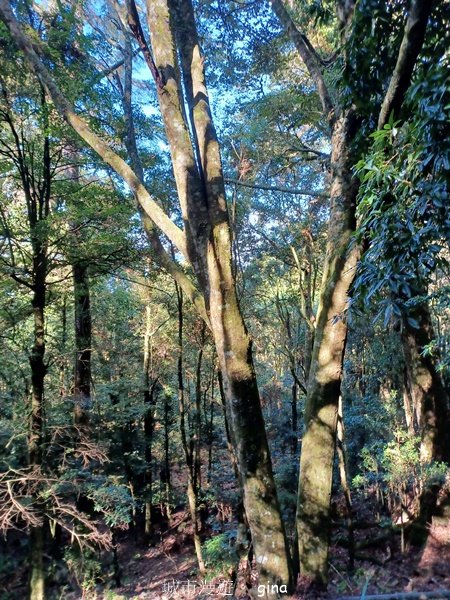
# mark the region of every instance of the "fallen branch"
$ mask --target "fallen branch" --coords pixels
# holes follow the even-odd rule
[[[177,527],[190,518],[190,514],[186,512],[183,517],[165,531],[161,533],[161,538],[163,537],[173,530],[179,528]]]
[[[353,524],[353,529],[361,530],[375,528],[381,528],[383,529],[392,527],[391,523],[387,522],[379,521],[355,521]],[[332,527],[337,528],[339,527],[346,528],[348,527],[348,523],[343,520],[338,521],[332,521]]]
[[[365,561],[370,562],[378,566],[384,566],[387,561],[385,560],[380,559],[373,555],[372,554],[356,553],[355,556],[355,560],[361,561]]]
[[[389,529],[389,530],[377,536],[372,537],[364,540],[362,540],[355,545],[355,550],[360,550],[376,545],[389,539],[392,535],[396,534],[394,529]],[[334,543],[343,547],[348,547],[348,539],[337,539]]]

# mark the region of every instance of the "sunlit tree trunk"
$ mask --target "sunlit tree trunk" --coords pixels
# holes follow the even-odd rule
[[[331,201],[328,240],[309,378],[305,412],[305,430],[302,443],[297,514],[297,525],[301,574],[324,583],[327,577],[330,528],[331,524],[330,507],[338,409],[342,372],[342,364],[347,334],[346,313],[348,306],[348,291],[354,277],[359,250],[350,244],[355,227],[355,214],[357,187],[351,173],[352,161],[349,150],[355,131],[355,115],[350,111],[343,114],[335,123],[332,138],[332,163]]]
[[[148,2],[148,18],[155,64],[160,76],[158,96],[172,155],[172,161],[180,202],[186,225],[187,242],[192,264],[203,293],[223,379],[223,386],[242,484],[245,509],[251,531],[261,584],[290,584],[291,576],[287,543],[279,508],[253,364],[251,339],[244,324],[238,302],[231,262],[231,239],[218,141],[211,117],[203,68],[203,60],[198,42],[191,1],[177,2],[175,8],[168,5],[167,0]],[[180,52],[183,87],[194,139],[192,145],[186,117],[176,57],[176,41]]]

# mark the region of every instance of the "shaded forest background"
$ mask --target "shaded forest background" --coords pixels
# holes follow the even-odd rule
[[[224,2],[182,0],[42,2],[0,0],[0,339],[0,598],[176,598],[184,591],[163,589],[168,580],[205,582],[195,597],[221,597],[224,584],[238,597],[325,597],[397,590],[449,588],[450,531],[448,506],[450,445],[449,216],[450,131],[449,2],[316,1]]]

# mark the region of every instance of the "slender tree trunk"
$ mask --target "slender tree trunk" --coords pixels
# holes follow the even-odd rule
[[[293,456],[296,457],[298,452],[298,422],[297,399],[297,384],[295,380],[292,385],[291,408],[291,415],[292,439],[291,448]]]
[[[82,236],[78,222],[71,225],[74,230],[72,242],[74,246],[74,258],[72,262],[72,268],[74,303],[75,362],[74,367],[73,396],[74,405],[73,416],[75,426],[85,429],[89,423],[89,410],[91,402],[91,354],[92,334],[89,275],[88,265],[77,257],[77,247],[82,241]],[[80,181],[80,174],[77,162],[78,156],[77,148],[70,144],[66,152],[69,163],[64,170],[65,178],[75,184]]]
[[[76,354],[74,378],[74,421],[76,425],[86,427],[89,422],[89,411],[91,400],[91,355],[92,333],[90,302],[90,292],[89,285],[88,266],[80,262],[73,263],[73,273],[75,308],[75,340]]]
[[[46,348],[45,337],[46,284],[48,265],[48,239],[45,230],[46,220],[49,216],[51,191],[51,169],[50,146],[49,138],[45,136],[43,148],[42,183],[36,186],[28,187],[30,179],[26,178],[27,184],[24,190],[28,200],[27,204],[33,256],[33,296],[32,300],[34,327],[34,342],[29,359],[31,370],[31,386],[32,390],[30,431],[28,444],[29,448],[29,464],[31,468],[42,469],[43,451],[44,417],[45,412],[44,401],[44,381],[47,371],[47,366],[44,361]],[[39,527],[31,528],[29,541],[30,545],[30,563],[29,594],[30,600],[44,600],[45,590],[44,543],[45,529],[45,522]],[[48,117],[45,91],[41,86],[41,98],[42,112],[44,125],[48,127]],[[44,224],[44,234],[40,228]]]
[[[305,380],[308,381],[311,364],[314,339],[314,322],[313,299],[313,293],[314,293],[312,272],[313,266],[313,242],[311,232],[308,230],[306,234],[304,277],[303,287],[305,314],[308,321],[305,333],[304,358],[304,362]]]
[[[41,464],[42,458],[43,424],[44,380],[46,374],[47,368],[44,362],[45,346],[44,330],[45,326],[45,273],[39,273],[36,278],[35,290],[33,300],[34,332],[34,343],[29,360],[31,368],[31,380],[32,388],[30,433],[29,442],[29,463],[33,466]],[[45,269],[44,257],[40,256],[34,262],[40,265],[38,270]]]
[[[150,377],[151,362],[150,358],[151,354],[150,350],[151,338],[151,315],[150,298],[145,308],[146,322],[144,340],[143,374],[144,400],[144,405],[146,409],[144,417],[145,459],[146,463],[145,480],[146,494],[145,509],[145,535],[150,537],[152,530],[151,514],[152,498],[152,451],[154,420],[154,396],[157,380],[155,380],[151,386]]]
[[[205,389],[204,402],[204,411],[205,429],[207,433],[208,461],[207,481],[210,483],[213,469],[213,460],[214,422],[214,408],[215,386],[216,371],[215,366],[215,361],[213,358],[212,362],[210,388],[210,391]],[[209,396],[209,404],[208,406],[207,399]]]
[[[202,326],[200,348],[198,353],[196,373],[195,398],[194,434],[194,486],[198,493],[201,489],[201,411],[202,389],[202,363],[204,350],[206,330],[206,326],[203,322]]]
[[[146,412],[144,418],[145,457],[146,466],[145,473],[145,486],[146,490],[145,513],[145,536],[150,536],[152,532],[152,526],[151,515],[152,509],[153,457],[153,442],[154,420],[154,412],[155,398],[157,379],[151,387],[144,392],[144,403],[146,408]],[[170,481],[169,473],[167,476]]]
[[[43,421],[44,403],[44,380],[47,370],[44,360],[45,352],[45,305],[47,260],[46,251],[39,240],[34,241],[34,293],[32,302],[34,321],[34,344],[32,348],[30,357],[32,393],[31,404],[31,416],[29,442],[29,463],[31,467],[40,468],[42,464]],[[30,600],[44,600],[45,594],[44,545],[44,525],[31,528],[29,540],[30,548],[30,562],[29,595]]]
[[[348,305],[348,291],[354,277],[359,250],[350,244],[355,225],[355,213],[357,186],[351,174],[352,161],[348,151],[355,132],[355,118],[353,112],[347,111],[334,124],[332,139],[332,174],[330,219],[327,247],[308,386],[308,391],[305,409],[305,429],[302,444],[297,515],[297,526],[301,574],[315,581],[327,583],[329,541],[331,520],[330,507],[337,421],[343,358],[347,333],[346,312]]]
[[[30,530],[30,559],[31,567],[29,585],[29,600],[45,600],[45,576],[43,556],[44,556],[44,527],[35,527]]]
[[[167,506],[170,506],[171,483],[170,454],[170,445],[169,441],[170,425],[170,418],[172,407],[172,400],[170,395],[165,395],[164,400],[164,462],[165,484],[165,493]]]
[[[178,342],[179,346],[178,367],[178,391],[180,423],[180,431],[187,469],[187,495],[189,510],[193,527],[193,534],[194,544],[200,575],[205,574],[205,565],[202,554],[198,508],[198,493],[196,473],[195,454],[194,448],[188,442],[186,430],[185,394],[183,372],[183,296],[181,290],[176,283],[177,302],[178,310]],[[201,368],[201,353],[199,360]]]
[[[65,354],[66,354],[67,334],[67,296],[64,292],[61,320],[62,333],[61,336],[61,357],[59,361],[59,393],[61,398],[65,398],[67,392],[66,389],[66,374],[67,362]]]

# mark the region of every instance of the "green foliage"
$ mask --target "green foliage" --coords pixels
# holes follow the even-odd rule
[[[419,496],[423,490],[433,485],[442,486],[448,473],[448,465],[438,462],[424,463],[420,456],[420,437],[412,435],[405,430],[397,430],[393,432],[393,439],[387,442],[373,443],[363,448],[360,453],[360,465],[361,471],[353,478],[352,483],[357,490],[362,487],[367,490],[376,487],[389,498],[391,510],[411,504],[411,497],[413,502],[418,500]]]
[[[366,118],[363,123],[357,143],[364,144],[364,139],[376,126],[374,115],[376,116],[384,94],[388,80],[392,73],[403,32],[405,13],[405,2],[381,2],[377,0],[363,0],[356,3],[354,17],[352,21],[352,29],[346,44],[346,61],[344,75],[344,83],[341,101],[346,102],[356,103],[359,113]]]
[[[358,205],[359,227],[359,240],[366,239],[369,246],[362,259],[355,287],[366,304],[381,299],[379,315],[383,314],[386,323],[392,316],[413,318],[414,306],[425,300],[427,288],[436,272],[445,268],[448,263],[447,247],[450,236],[450,219],[447,208],[448,186],[450,171],[450,112],[449,57],[445,54],[439,59],[420,68],[420,77],[410,89],[407,102],[411,117],[403,122],[390,123],[370,136],[373,142],[370,152],[355,167],[361,182]]]
[[[99,556],[91,550],[80,551],[80,549],[75,546],[64,549],[64,560],[70,572],[83,592],[89,597],[94,597],[96,585],[105,580],[103,572],[103,567]]]
[[[208,578],[214,578],[215,576],[227,573],[228,569],[235,566],[238,560],[238,556],[236,551],[235,544],[236,540],[234,531],[228,531],[215,536],[205,541],[202,546],[203,555],[208,572]]]
[[[125,527],[131,520],[131,514],[134,508],[134,501],[130,494],[130,491],[128,487],[113,480],[116,478],[111,478],[103,481],[98,479],[88,483],[86,486],[87,497],[94,502],[94,511],[98,512],[102,514],[107,525],[111,527]]]

